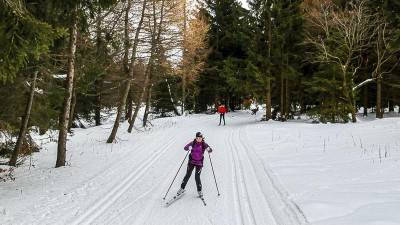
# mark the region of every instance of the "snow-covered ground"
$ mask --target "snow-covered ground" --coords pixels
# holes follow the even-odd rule
[[[193,115],[153,120],[149,129],[127,133],[127,123],[121,124],[115,144],[105,144],[112,128],[112,123],[86,129],[76,129],[73,136],[69,136],[67,156],[68,166],[55,169],[57,143],[53,142],[44,143],[40,152],[33,155],[31,166],[29,162],[15,170],[15,181],[0,182],[0,224],[143,224],[213,224],[220,225],[247,224],[289,225],[304,224],[327,225],[400,225],[400,142],[400,118],[370,119],[359,118],[360,122],[345,124],[312,124],[299,120],[282,123],[274,121],[259,122],[262,112],[255,116],[245,111],[227,113],[225,126],[218,126],[218,115]],[[197,131],[201,131],[214,151],[211,158],[220,194],[218,194],[211,167],[209,155],[205,155],[205,164],[202,174],[203,191],[207,207],[198,199],[193,175],[186,188],[186,195],[167,207],[163,198],[186,154],[182,147],[192,141]],[[177,191],[185,171],[185,162],[166,199],[171,198]]]

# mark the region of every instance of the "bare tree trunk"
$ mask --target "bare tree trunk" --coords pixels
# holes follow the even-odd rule
[[[68,63],[66,83],[66,91],[64,99],[63,108],[62,113],[60,119],[58,144],[57,151],[57,155],[56,168],[58,167],[65,166],[66,156],[66,149],[68,126],[70,118],[70,111],[71,101],[73,90],[73,85],[75,70],[75,56],[77,40],[77,23],[76,19],[77,17],[76,13],[76,9],[74,9],[73,16],[73,24],[70,28],[69,50],[68,59]]]
[[[342,70],[343,79],[342,86],[342,90],[346,100],[347,101],[350,108],[349,111],[351,115],[351,120],[353,123],[357,122],[356,115],[356,110],[355,93],[353,89],[353,87],[352,78],[347,77],[346,75],[348,70],[347,69],[349,64],[349,60],[343,67]]]
[[[127,97],[126,107],[126,111],[125,118],[127,120],[130,122],[130,118],[132,117],[133,109],[133,96],[132,91],[130,91]]]
[[[116,136],[118,130],[119,124],[119,122],[122,116],[122,112],[123,112],[130,89],[132,78],[133,80],[133,73],[134,73],[133,69],[136,57],[136,53],[138,44],[140,31],[142,27],[145,12],[147,1],[148,0],[144,0],[141,14],[141,18],[138,24],[138,26],[135,35],[134,44],[132,48],[131,59],[129,71],[129,74],[125,83],[122,96],[121,97],[118,108],[117,116],[114,124],[113,129],[107,141],[107,143],[112,143],[114,140]],[[128,3],[128,7],[125,16],[125,38],[129,37],[129,20],[130,14],[131,0],[129,0]],[[125,44],[129,46],[129,41],[125,40]],[[128,54],[126,50],[125,54]]]
[[[376,102],[376,118],[382,119],[383,117],[382,100],[382,84],[380,76],[378,74],[377,80],[376,78],[377,90],[376,97],[377,95]]]
[[[336,94],[333,94],[332,98],[333,100],[333,105],[336,109],[339,108],[339,101],[338,103]],[[331,119],[334,124],[336,121],[336,119],[337,115],[336,110],[333,110]]]
[[[184,115],[184,111],[186,110],[186,88],[187,84],[186,83],[187,75],[185,69],[186,71],[186,65],[183,65],[184,71],[183,70],[182,83],[182,105],[181,114]],[[186,12],[187,3],[186,0],[183,0],[183,5],[184,3],[183,9],[184,13],[183,11],[183,39],[185,42],[186,38],[187,27],[186,25],[187,21]],[[183,55],[182,54],[183,61],[185,64],[186,53],[186,49],[184,44],[183,47],[183,51],[182,49]]]
[[[388,103],[388,111],[390,112],[394,112],[394,101],[393,100],[389,100]]]
[[[102,88],[102,81],[100,80],[96,80],[95,83],[96,96],[95,114],[95,124],[96,126],[100,126],[101,124],[101,108],[102,96],[101,92]]]
[[[272,114],[271,96],[271,78],[269,77],[267,77],[266,92],[266,121],[267,121],[272,118]],[[268,27],[268,60],[272,59],[271,58],[272,44],[272,33],[271,16],[271,12],[269,12]],[[267,76],[271,76],[271,70],[268,65],[268,71]]]
[[[272,119],[272,112],[271,95],[271,79],[269,78],[267,78],[266,93],[266,120]]]
[[[357,113],[357,108],[356,104],[354,91],[353,91],[350,93],[351,97],[351,107],[352,105],[351,111],[352,121],[353,123],[357,122],[357,117],[356,119]]]
[[[112,143],[115,139],[119,126],[120,120],[122,116],[126,102],[127,97],[129,93],[131,82],[132,77],[128,76],[130,75],[129,70],[129,47],[130,43],[129,34],[129,19],[130,11],[132,3],[132,0],[128,0],[127,3],[127,7],[125,12],[124,25],[124,50],[123,66],[124,74],[126,77],[125,84],[123,90],[122,95],[119,102],[117,114],[112,131],[107,141],[107,143]],[[140,29],[139,26],[137,31]],[[143,12],[142,14],[142,19],[143,17]]]
[[[146,104],[145,111],[143,119],[143,127],[146,127],[147,122],[149,113],[151,99],[152,93],[152,86],[151,84],[147,91],[146,98]]]
[[[184,115],[184,111],[186,110],[186,103],[185,105],[186,99],[186,90],[185,90],[187,85],[186,82],[186,74],[184,70],[183,74],[184,73],[182,77],[182,101],[181,114]]]
[[[21,128],[20,129],[18,139],[11,157],[9,163],[10,166],[16,166],[17,161],[20,150],[25,138],[26,131],[27,129],[31,111],[34,95],[36,84],[37,75],[37,71],[36,70],[32,76],[32,82],[30,88],[30,93],[29,97],[22,120]]]
[[[326,38],[322,38],[318,35],[311,33],[306,33],[306,42],[312,44],[317,50],[313,56],[315,62],[332,64],[337,64],[342,71],[343,80],[342,89],[344,97],[345,102],[348,107],[348,112],[351,113],[351,122],[357,122],[356,118],[357,110],[355,98],[355,91],[358,86],[354,87],[354,82],[357,71],[362,65],[362,57],[361,53],[372,46],[372,42],[373,38],[376,34],[376,29],[377,21],[376,17],[371,15],[366,0],[349,1],[348,7],[339,10],[335,5],[330,2],[322,1],[318,3],[321,13],[316,14],[310,13],[309,18],[311,23],[326,33]]]
[[[132,116],[129,121],[129,123],[128,132],[131,133],[136,119],[145,93],[149,83],[150,78],[150,69],[152,61],[153,55],[154,53],[152,52],[150,56],[150,59],[148,65],[146,69],[145,75],[145,79],[143,87],[135,104],[136,107]]]
[[[177,115],[179,115],[179,113],[177,109],[176,104],[171,92],[171,89],[168,79],[166,79],[167,87],[168,85],[168,90],[171,101],[171,102],[173,105],[174,109],[174,113]]]
[[[286,116],[285,107],[285,79],[283,73],[281,73],[281,83],[280,100],[280,120],[281,122],[285,121],[285,114]]]
[[[290,118],[291,108],[290,92],[289,85],[289,81],[287,78],[285,84],[286,88],[285,101],[285,105],[286,119],[291,119],[293,118]]]
[[[363,89],[364,89],[364,99],[363,104],[364,108],[363,112],[363,116],[368,116],[368,89],[366,84]]]
[[[149,88],[150,79],[156,51],[157,46],[159,42],[164,18],[163,19],[164,12],[163,14],[165,0],[162,0],[161,10],[160,15],[160,21],[157,28],[157,20],[155,12],[155,6],[153,2],[153,31],[151,45],[151,49],[149,61],[146,69],[144,85],[137,102],[134,114],[130,121],[130,126],[129,124],[128,132],[131,133],[141,104],[143,100],[144,94],[146,93],[146,89]]]
[[[129,92],[131,79],[129,79],[125,81],[124,91],[122,95],[118,106],[118,110],[117,114],[112,131],[107,141],[107,143],[111,143],[115,140],[116,134],[118,130],[120,120],[122,116],[122,112],[123,112],[127,97]]]
[[[76,103],[77,102],[76,95],[75,91],[73,91],[71,102],[70,113],[70,119],[68,123],[68,132],[71,132],[72,125],[74,121],[75,117],[74,119],[74,114]]]
[[[102,96],[101,94],[102,90],[103,76],[100,76],[100,77],[96,79],[94,83],[95,87],[95,108],[94,106],[95,114],[95,125],[100,127],[101,123],[101,112]],[[101,9],[99,6],[98,11],[98,16],[96,20],[96,34],[97,36],[96,49],[98,57],[101,57],[101,23],[102,19],[100,15]]]

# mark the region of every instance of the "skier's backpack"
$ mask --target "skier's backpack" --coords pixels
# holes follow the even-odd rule
[[[204,143],[205,143],[203,139],[202,142],[202,152],[204,155],[205,148]],[[192,148],[193,150],[196,142],[196,139],[195,138],[192,144]]]
[[[204,139],[202,141],[202,151],[203,155],[201,161],[202,163],[204,160],[204,154],[205,150]],[[195,138],[192,144],[192,150],[193,150],[196,143],[196,139]],[[193,159],[191,153],[189,155],[189,161],[191,161]]]

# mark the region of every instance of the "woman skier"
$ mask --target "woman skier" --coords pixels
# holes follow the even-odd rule
[[[184,150],[188,151],[189,149],[191,152],[189,155],[189,157],[186,174],[181,184],[181,188],[178,190],[177,195],[182,195],[185,191],[185,187],[191,175],[194,168],[196,168],[195,173],[195,179],[198,193],[201,198],[203,197],[202,188],[200,177],[203,165],[204,156],[204,152],[207,151],[210,153],[212,152],[212,148],[205,142],[204,143],[204,138],[201,132],[197,132],[196,137],[193,141],[188,143],[184,148]]]

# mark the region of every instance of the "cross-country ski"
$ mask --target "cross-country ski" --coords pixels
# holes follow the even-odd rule
[[[185,193],[181,193],[183,194],[173,196],[171,200],[170,198],[170,200],[166,202],[166,205],[170,205],[171,204],[182,197]]]
[[[202,201],[205,207],[207,205],[205,201],[204,197],[200,196],[199,197]]]

